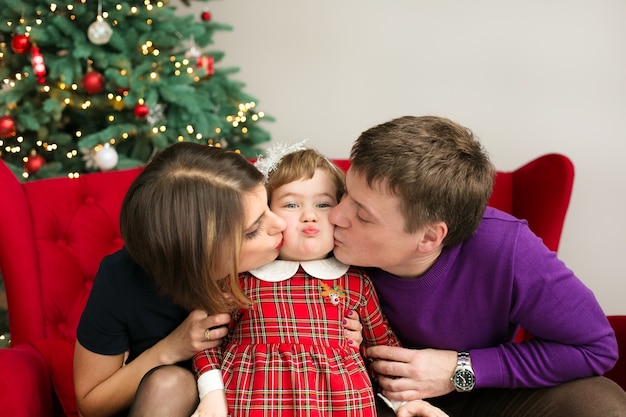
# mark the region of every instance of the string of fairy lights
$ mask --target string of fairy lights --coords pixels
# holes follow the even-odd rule
[[[75,110],[88,111],[93,105],[97,95],[104,86],[104,81],[99,73],[92,70],[90,62],[81,83],[46,79],[44,57],[36,58],[39,66],[35,65],[35,52],[33,52],[33,75],[24,70],[2,80],[0,93],[16,88],[17,85],[30,77],[37,77],[40,85],[39,92],[59,102],[64,107],[71,107]],[[183,57],[171,55],[168,60],[154,61],[148,76],[149,81],[158,81],[161,74],[166,71],[176,77],[190,76],[195,84],[214,73],[212,57],[202,56],[194,45]],[[117,117],[116,113],[132,107],[137,119],[146,119],[150,122],[152,135],[157,135],[166,132],[168,128],[163,105],[158,104],[149,109],[142,97],[133,103],[125,102],[129,93],[127,88],[119,88],[115,91],[107,91],[104,95],[111,109],[106,118],[107,123],[114,124]],[[37,10],[35,16],[28,20],[23,16],[14,21],[8,20],[1,23],[7,26],[9,30],[14,30],[18,27],[23,28],[25,36],[28,42],[34,27],[44,24],[48,16],[62,14],[72,21],[76,20],[75,9],[88,0],[78,0],[73,3],[62,5],[54,2],[50,3],[47,10]],[[101,7],[101,0],[98,1],[98,13],[88,31],[88,39],[95,44],[105,44],[109,39],[113,28],[119,25],[119,21]],[[66,159],[81,157],[85,160],[92,159],[102,151],[115,152],[114,147],[118,142],[132,139],[137,129],[130,129],[96,145],[91,149],[71,149],[64,154]],[[226,116],[226,122],[234,128],[239,128],[242,134],[248,133],[247,122],[257,122],[264,117],[264,113],[255,109],[256,102],[239,103],[236,114]],[[193,124],[187,124],[183,132],[177,133],[177,140],[182,141],[192,138],[198,141],[204,141],[211,146],[224,146],[224,139],[219,139],[222,129],[217,127],[211,132],[199,132]],[[25,137],[14,128],[16,134],[10,129],[9,134],[0,136],[0,156],[4,153],[18,154],[24,151]],[[116,4],[114,8],[116,13],[139,14],[142,6],[148,13],[167,5],[166,1],[143,0],[143,6]],[[151,40],[147,40],[138,48],[145,57],[158,57],[163,53]],[[58,144],[49,138],[38,139],[34,142],[40,152],[56,152],[59,148]],[[103,170],[113,169],[117,163],[117,153],[108,158],[108,163],[96,164],[96,168]],[[23,177],[27,178],[33,173],[26,165],[36,156],[31,150],[31,154],[23,158],[25,166]],[[72,143],[77,144],[84,135],[80,128],[71,133],[74,139]],[[7,103],[5,107],[8,113],[16,107],[17,103]],[[127,69],[122,68],[118,71],[121,78],[127,76]],[[68,172],[67,176],[71,178],[79,177],[80,172]],[[0,61],[5,58],[5,51],[0,47]],[[153,25],[153,19],[149,17],[144,21],[148,25]],[[164,68],[164,62],[169,62],[172,68]],[[86,90],[87,94],[75,94]],[[0,123],[11,122],[4,119]],[[11,118],[5,114],[2,118]]]

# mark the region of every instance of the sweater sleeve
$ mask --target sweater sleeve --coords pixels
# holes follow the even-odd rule
[[[496,387],[505,388],[550,386],[574,379],[603,374],[613,366],[617,359],[617,345],[614,333],[602,309],[591,291],[526,227],[521,227],[514,251],[512,302],[510,316],[510,322],[518,324],[535,337],[520,343],[505,343],[494,347],[469,350],[476,377],[477,387]]]
[[[220,348],[214,348],[198,352],[193,358],[193,369],[198,379],[202,374],[215,369],[221,369],[221,357],[222,357]]]

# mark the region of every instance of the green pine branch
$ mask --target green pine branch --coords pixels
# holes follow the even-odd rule
[[[95,44],[88,38],[88,28],[97,19],[98,2],[69,0],[55,2],[56,8],[46,0],[5,0],[0,12],[0,75],[2,82],[0,93],[0,115],[9,116],[16,124],[16,135],[0,138],[0,156],[20,177],[25,171],[25,160],[35,154],[45,157],[45,165],[38,171],[25,177],[33,179],[87,172],[100,169],[93,165],[93,154],[105,144],[113,146],[120,157],[116,169],[144,164],[157,150],[181,140],[213,144],[239,150],[247,157],[257,157],[259,145],[271,139],[257,120],[269,120],[253,106],[244,106],[257,100],[245,91],[245,83],[233,78],[239,70],[218,66],[225,53],[214,49],[213,36],[216,31],[232,30],[231,26],[211,20],[206,22],[193,15],[179,15],[167,2],[163,8],[155,1],[147,5],[142,2],[101,0],[104,21],[113,31],[107,43]],[[39,48],[44,60],[46,71],[43,84],[39,83],[34,73],[30,52],[20,53],[12,50],[13,37],[27,33],[30,44]],[[104,76],[103,91],[90,93],[82,85],[88,71],[94,71]],[[207,74],[204,69],[196,66],[196,58],[188,56],[194,45],[213,60],[213,74]],[[144,103],[149,109],[148,117],[137,117],[135,107]],[[244,118],[235,119],[241,110]]]

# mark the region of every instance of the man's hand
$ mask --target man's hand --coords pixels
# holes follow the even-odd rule
[[[413,349],[385,346],[375,346],[367,349],[367,358],[373,360],[371,366],[378,376],[378,382],[385,396],[392,400],[405,401],[436,397],[446,394],[454,390],[450,379],[456,366],[457,358],[457,351],[426,349]]]

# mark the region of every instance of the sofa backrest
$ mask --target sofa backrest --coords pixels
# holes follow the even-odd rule
[[[38,338],[56,338],[73,342],[77,325],[91,288],[95,274],[102,258],[120,248],[122,244],[119,229],[119,212],[126,190],[142,168],[81,175],[78,179],[56,178],[20,183],[5,164],[0,163],[0,217],[3,221],[0,237],[0,263],[7,293],[12,344],[31,341]],[[517,172],[498,172],[490,204],[521,218],[528,218],[532,230],[545,240],[543,233],[550,234],[546,245],[553,250],[557,249],[573,178],[573,167],[568,189],[560,180],[553,184],[538,174],[520,176]],[[349,168],[349,160],[335,160],[344,171]],[[560,196],[558,205],[551,200],[557,194],[565,194],[566,198]],[[530,222],[537,216],[549,219]],[[557,175],[548,170],[551,177]]]
[[[83,175],[76,179],[58,178],[19,183],[13,174],[3,162],[0,167],[0,217],[5,220],[0,235],[0,260],[7,296],[12,345],[38,338],[53,338],[74,341],[76,327],[101,259],[123,246],[119,228],[119,212],[123,198],[130,184],[141,170],[135,169]]]

